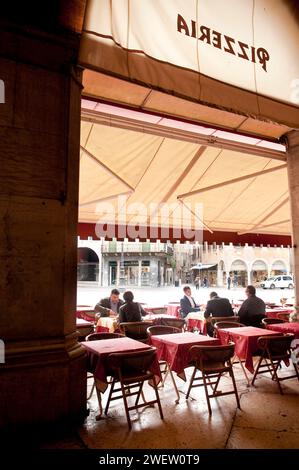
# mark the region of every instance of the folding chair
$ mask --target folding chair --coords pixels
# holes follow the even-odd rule
[[[196,345],[190,348],[190,355],[191,361],[194,365],[194,370],[190,382],[186,397],[188,399],[192,387],[204,386],[205,392],[209,413],[211,416],[212,412],[210,402],[210,398],[217,398],[225,395],[234,394],[236,398],[238,408],[240,408],[240,404],[235,381],[231,360],[234,355],[234,345],[233,343],[223,346],[204,346]],[[218,391],[217,389],[222,375],[227,372],[228,372],[231,378],[233,386],[233,390],[225,392]],[[196,377],[196,372],[198,371],[202,372],[200,376]],[[212,393],[209,393],[209,387],[211,387]],[[201,382],[194,384],[195,381]],[[213,381],[210,379],[216,379]]]
[[[294,334],[288,333],[284,335],[258,337],[258,346],[261,351],[261,356],[257,365],[252,381],[253,386],[257,376],[257,375],[263,373],[270,373],[272,380],[277,382],[280,393],[283,394],[283,391],[280,382],[286,380],[297,377],[299,381],[299,373],[298,366],[293,362],[294,370],[295,368],[295,374],[282,377],[279,377],[277,373],[279,367],[282,361],[288,364],[291,357],[291,343],[295,337]]]
[[[156,358],[156,348],[151,348],[143,351],[124,353],[113,353],[108,356],[109,366],[113,374],[113,379],[110,390],[108,399],[105,410],[105,414],[108,413],[110,402],[117,399],[122,398],[124,403],[125,411],[129,429],[133,428],[132,427],[129,411],[137,409],[157,403],[161,419],[163,419],[163,414],[159,396],[155,377],[153,373],[149,370]],[[139,403],[144,383],[151,380],[155,393],[156,399],[150,401],[146,401]],[[128,398],[132,396],[137,396],[134,405],[128,406]],[[120,382],[120,388],[115,388],[116,382]],[[137,391],[131,391],[135,389]]]

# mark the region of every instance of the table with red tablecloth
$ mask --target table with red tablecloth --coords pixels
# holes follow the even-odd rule
[[[295,339],[299,339],[299,322],[283,322],[285,323],[271,324],[267,325],[266,327],[267,329],[275,332],[284,333],[292,333],[295,335]]]
[[[172,303],[165,304],[165,308],[167,309],[166,313],[169,315],[179,318],[181,318],[180,313],[180,303],[176,303],[172,302]]]
[[[294,310],[293,308],[289,308],[278,307],[274,308],[266,308],[266,314],[267,318],[277,318],[277,314],[280,313],[284,313],[291,314]]]
[[[180,378],[185,380],[184,369],[190,366],[189,349],[195,345],[217,345],[221,342],[217,338],[213,338],[189,332],[180,333],[161,335],[153,335],[150,339],[152,345],[156,347],[158,359],[166,361],[169,365],[170,369],[178,374]]]
[[[79,340],[82,339],[83,339],[88,335],[94,332],[94,325],[93,323],[80,318],[76,318],[76,328],[78,332],[79,336]]]
[[[76,317],[78,318],[85,319],[83,320],[94,322],[95,320],[95,318],[94,307],[85,305],[77,305],[76,310]]]
[[[278,334],[267,330],[260,328],[248,326],[242,327],[219,329],[217,333],[219,338],[220,338],[221,344],[227,344],[231,341],[235,343],[235,353],[237,357],[241,360],[245,360],[245,367],[252,373],[254,372],[253,361],[253,355],[258,349],[257,342],[259,337],[269,335],[273,335]]]
[[[162,315],[167,313],[166,308],[167,307],[161,306],[152,306],[148,304],[142,306],[145,311],[149,314],[158,315]]]
[[[201,311],[197,312],[191,312],[186,316],[187,326],[187,330],[191,332],[195,331],[194,330],[194,329],[199,331],[204,335],[208,334],[207,333],[206,322],[204,316],[204,311]]]

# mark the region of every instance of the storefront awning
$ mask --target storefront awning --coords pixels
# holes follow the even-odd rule
[[[207,270],[212,268],[217,269],[217,264],[199,264],[194,266],[190,269],[193,270]]]

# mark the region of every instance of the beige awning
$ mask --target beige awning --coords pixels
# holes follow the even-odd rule
[[[257,139],[252,139],[180,122],[165,121],[159,116],[122,110],[93,102],[83,101],[81,131],[81,147],[79,213],[79,222],[93,222],[104,221],[119,224],[170,226],[212,230],[277,234],[290,234],[288,188],[285,147]]]

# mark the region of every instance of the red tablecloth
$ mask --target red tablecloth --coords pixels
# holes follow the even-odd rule
[[[90,306],[80,305],[76,307],[76,317],[78,318],[85,319],[83,320],[94,322],[95,320],[94,307]]]
[[[197,345],[216,345],[220,343],[218,339],[187,332],[185,333],[180,333],[152,336],[151,337],[151,344],[157,348],[157,353],[158,359],[167,361],[171,370],[176,372],[182,379],[185,379],[184,373],[184,369],[190,365],[189,360],[189,351],[192,346]]]
[[[293,312],[293,308],[286,308],[278,307],[276,308],[267,308],[266,311],[266,316],[269,318],[277,318],[277,314],[280,313],[287,313],[289,314]]]
[[[101,392],[104,392],[108,386],[107,381],[107,376],[109,376],[109,354],[121,352],[130,352],[143,351],[149,349],[150,346],[130,338],[124,337],[125,338],[106,339],[104,340],[84,342],[80,343],[87,349],[87,370],[92,373],[97,380],[98,378],[97,385]],[[160,368],[157,360],[154,363],[151,371],[155,374],[158,383],[161,379]]]
[[[254,371],[252,356],[252,354],[258,350],[257,343],[258,338],[262,336],[269,335],[274,335],[278,333],[273,332],[260,328],[253,327],[243,327],[220,329],[218,331],[218,335],[222,344],[228,344],[229,341],[233,341],[235,344],[235,353],[241,360],[245,360],[245,366],[252,374]]]
[[[270,324],[266,326],[267,329],[275,332],[284,333],[292,333],[295,335],[295,339],[299,339],[299,324],[298,322],[288,323],[290,322],[286,322],[284,323],[274,324]]]
[[[181,318],[179,313],[180,307],[180,303],[168,303],[170,304],[165,304],[165,308],[167,308],[167,314],[178,318]]]
[[[203,335],[206,335],[207,332],[206,323],[204,320],[198,319],[187,319],[187,330],[190,332],[192,332],[194,328],[195,328],[200,331]]]
[[[80,318],[76,318],[76,327],[79,328],[89,327],[93,327],[93,323]]]

